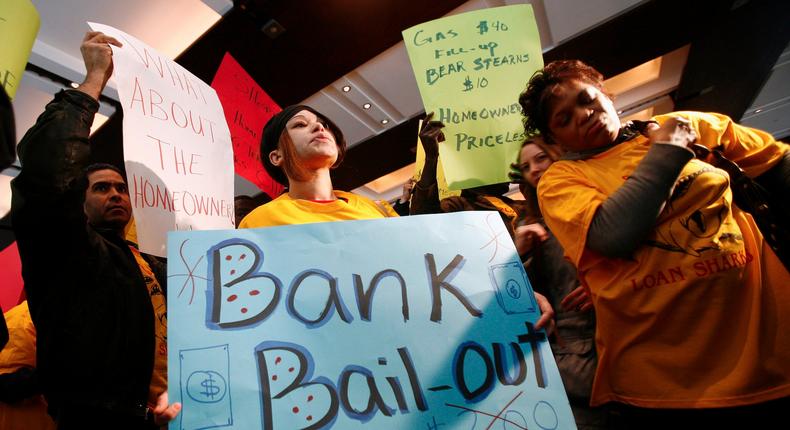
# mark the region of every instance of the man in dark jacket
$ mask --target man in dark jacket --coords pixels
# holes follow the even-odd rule
[[[156,308],[164,312],[164,276],[136,255],[138,251],[123,240],[123,230],[132,213],[126,184],[118,169],[107,165],[86,168],[90,154],[88,140],[90,127],[98,107],[98,98],[112,72],[112,51],[109,44],[121,46],[116,40],[96,31],[86,35],[81,48],[87,71],[85,81],[75,90],[60,91],[17,147],[23,170],[12,182],[12,222],[18,244],[29,307],[37,332],[37,366],[49,409],[61,429],[80,428],[145,429],[164,424],[178,413],[180,404],[168,405],[166,390],[151,397],[156,378],[166,378],[155,354],[160,324]]]

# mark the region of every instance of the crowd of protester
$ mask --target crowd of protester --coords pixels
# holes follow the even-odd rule
[[[419,133],[426,157],[420,181],[408,181],[396,206],[333,188],[330,171],[341,163],[347,146],[341,129],[329,118],[307,105],[288,106],[269,120],[261,133],[260,153],[264,170],[286,190],[263,205],[246,196],[236,198],[238,229],[475,210],[499,212],[532,283],[542,313],[536,327],[545,328],[579,429],[614,429],[741,426],[781,419],[790,399],[790,276],[750,216],[737,206],[727,174],[693,150],[699,144],[734,161],[773,196],[786,196],[790,187],[790,148],[764,132],[738,125],[725,115],[677,111],[642,122],[621,122],[599,72],[579,61],[555,61],[525,80],[526,88],[519,98],[527,137],[510,172],[522,198],[510,197],[507,182],[463,190],[459,196],[440,200],[436,176],[443,125],[428,114]],[[113,71],[111,46],[121,43],[99,32],[88,32],[80,45],[87,72],[82,85],[59,92],[15,148],[23,168],[12,184],[12,222],[19,249],[27,300],[6,313],[0,332],[4,349],[0,355],[0,427],[21,421],[29,429],[153,429],[167,424],[181,409],[167,398],[167,326],[165,261],[141,253],[125,232],[133,214],[124,175],[117,166],[92,162],[89,133],[100,95]],[[2,168],[14,159],[13,117],[8,99],[2,94]],[[771,205],[789,220],[788,202],[778,197]]]

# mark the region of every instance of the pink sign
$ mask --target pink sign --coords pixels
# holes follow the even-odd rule
[[[284,188],[269,176],[262,166],[259,150],[262,130],[267,121],[281,109],[263,90],[230,54],[226,53],[214,78],[211,85],[216,91],[223,108],[230,131],[234,152],[234,161],[236,173],[252,182],[272,198],[277,198]]]
[[[0,288],[0,306],[3,312],[7,311],[11,308],[19,303],[23,287],[23,281],[21,273],[21,262],[16,242],[14,242],[0,252],[0,266],[4,269],[0,274],[0,284],[3,288]]]

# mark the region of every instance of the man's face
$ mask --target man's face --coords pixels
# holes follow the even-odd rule
[[[84,209],[89,223],[95,227],[108,228],[119,230],[123,229],[131,217],[131,206],[126,184],[121,176],[113,170],[106,169],[92,172],[88,175],[88,187],[86,191]]]

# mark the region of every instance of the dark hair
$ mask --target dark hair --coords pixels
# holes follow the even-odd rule
[[[117,167],[111,164],[107,163],[93,163],[84,168],[83,172],[86,178],[92,173],[101,170],[111,170],[117,173],[122,177],[124,177],[123,172]]]
[[[241,221],[241,220],[249,214],[253,209],[272,200],[264,193],[262,193],[257,200],[252,197],[245,195],[239,195],[234,197],[234,206],[235,224],[237,228]]]
[[[304,105],[290,105],[269,119],[263,130],[260,148],[260,159],[265,170],[274,180],[283,185],[289,186],[287,172],[299,177],[299,170],[294,170],[293,149],[293,144],[287,133],[286,126],[287,121],[301,111],[306,110],[313,113],[326,124],[326,128],[333,134],[338,148],[338,157],[332,168],[339,166],[343,159],[346,149],[346,143],[342,132],[337,125],[325,116],[312,108]],[[273,165],[269,159],[269,153],[276,149],[281,149],[286,153],[284,167]]]
[[[590,66],[578,60],[558,60],[550,63],[541,70],[536,71],[530,79],[525,90],[519,95],[519,103],[522,108],[522,112],[525,117],[523,121],[526,134],[530,135],[540,133],[547,142],[551,144],[548,122],[548,104],[555,89],[561,84],[571,80],[579,80],[591,84],[603,92],[603,76],[596,70]]]

